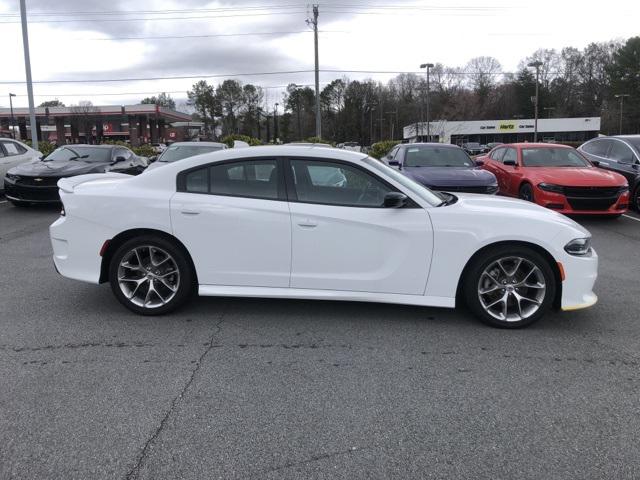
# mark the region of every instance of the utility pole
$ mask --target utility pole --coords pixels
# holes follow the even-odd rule
[[[426,111],[427,133],[427,142],[431,142],[430,135],[430,101],[429,97],[430,83],[430,69],[434,67],[434,64],[430,63],[425,63],[420,65],[420,69],[426,68],[427,74],[427,80],[426,103]]]
[[[318,19],[319,13],[318,9],[319,5],[314,3],[313,8],[313,20],[307,20],[307,24],[309,24],[313,27],[314,33],[314,42],[315,64],[315,108],[316,130],[316,137],[321,138],[321,117],[320,102],[319,79],[319,65],[318,42]]]
[[[278,139],[278,109],[279,103],[277,102],[275,103],[274,116],[274,144],[276,144]]]
[[[12,101],[12,97],[13,97],[17,96],[15,95],[17,94],[9,93],[10,106],[11,120],[11,129],[12,139],[15,139],[15,131],[14,127],[15,123],[14,116]]]
[[[619,99],[620,101],[619,114],[619,134],[622,135],[623,127],[623,110],[624,98],[631,96],[628,94],[617,94],[613,96]]]
[[[20,0],[20,5],[22,29],[24,55],[29,107],[30,119],[30,126],[32,143],[32,147],[34,150],[38,150],[38,143],[37,128],[35,112],[33,90],[30,61],[27,21],[25,0]]]
[[[540,67],[544,64],[540,61],[535,61],[528,64],[529,67],[534,67],[536,70],[536,76],[535,97],[534,104],[535,110],[534,108],[535,113],[534,128],[534,143],[537,142],[538,134],[538,118],[539,96],[539,73]]]

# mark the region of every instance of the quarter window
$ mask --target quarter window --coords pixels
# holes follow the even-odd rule
[[[298,201],[321,204],[375,208],[383,206],[384,198],[392,189],[374,176],[363,170],[344,164],[320,161],[298,160],[291,160],[292,174]]]
[[[187,192],[194,193],[209,193],[209,187],[208,168],[203,168],[187,173],[185,177],[185,188]]]

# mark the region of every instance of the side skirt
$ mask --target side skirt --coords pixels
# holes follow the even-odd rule
[[[209,285],[199,285],[199,296],[219,296],[265,298],[283,298],[317,300],[348,301],[373,302],[451,308],[455,308],[455,298],[414,295],[391,294],[368,292],[321,290],[273,287],[227,286]]]

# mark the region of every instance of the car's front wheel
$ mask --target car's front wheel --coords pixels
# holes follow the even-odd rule
[[[475,259],[466,272],[463,287],[466,302],[471,311],[484,322],[492,326],[504,328],[520,328],[531,324],[540,319],[552,305],[556,289],[556,278],[548,260],[534,250],[524,246],[508,246],[488,250]]]
[[[519,198],[528,201],[533,202],[535,201],[534,197],[533,188],[530,184],[526,183],[520,187],[519,192]]]
[[[120,302],[135,313],[146,315],[157,315],[166,313],[182,305],[194,290],[194,274],[191,265],[182,249],[170,241],[159,236],[144,236],[128,240],[116,250],[111,259],[109,269],[109,279],[113,293]]]

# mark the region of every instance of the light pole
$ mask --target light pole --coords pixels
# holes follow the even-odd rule
[[[623,117],[623,108],[624,98],[631,96],[628,94],[617,94],[613,96],[619,99],[620,101],[619,114],[619,134],[622,135]]]
[[[17,96],[15,95],[17,94],[9,93],[10,106],[11,122],[11,129],[12,139],[15,139],[15,134],[14,125],[15,125],[13,108],[12,101],[12,97],[13,97]]]
[[[279,103],[277,102],[275,103],[274,114],[274,144],[278,143],[277,142],[278,136],[278,109]]]
[[[535,61],[528,64],[528,67],[532,67],[536,69],[536,79],[534,109],[535,113],[534,128],[534,142],[537,142],[538,134],[538,117],[539,95],[539,72],[540,68],[544,63],[540,61]]]
[[[434,64],[430,63],[425,63],[420,65],[420,69],[426,68],[427,74],[427,79],[426,102],[426,111],[427,133],[427,142],[430,142],[430,101],[429,97],[430,83],[430,69],[434,67]]]

